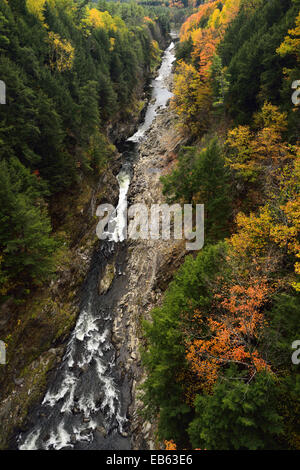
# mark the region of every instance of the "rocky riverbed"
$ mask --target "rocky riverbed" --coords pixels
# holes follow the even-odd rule
[[[95,231],[97,221],[93,216],[95,209],[104,199],[114,205],[118,198],[118,183],[114,175],[120,170],[120,155],[116,154],[113,165],[101,176],[97,185],[91,186],[87,184],[82,186],[78,196],[69,200],[65,199],[63,209],[68,218],[72,213],[72,238],[69,245],[61,249],[57,263],[56,276],[49,284],[33,292],[21,305],[16,304],[11,300],[2,305],[0,312],[0,333],[2,338],[6,338],[8,354],[7,365],[0,372],[0,448],[15,447],[15,440],[12,436],[14,432],[19,432],[27,428],[26,416],[30,410],[41,398],[45,392],[47,383],[52,377],[51,370],[55,371],[62,361],[70,332],[74,327],[80,308],[80,295],[83,283],[89,271],[95,246],[98,242]],[[18,319],[22,308],[22,321]],[[69,203],[74,205],[69,208]]]
[[[159,240],[128,240],[128,256],[126,272],[128,287],[118,306],[113,329],[113,338],[117,351],[117,365],[132,376],[131,403],[129,409],[129,418],[133,449],[149,448],[153,449],[155,445],[155,423],[146,423],[140,414],[142,406],[139,395],[139,387],[145,379],[145,373],[141,364],[140,349],[143,342],[142,319],[150,319],[150,310],[161,301],[163,291],[172,277],[173,273],[182,263],[185,252],[183,241],[173,240],[167,241]],[[129,204],[143,203],[149,207],[153,204],[165,203],[160,180],[160,176],[169,171],[182,140],[175,124],[176,119],[169,106],[160,110],[152,125],[138,149],[139,157],[134,165],[133,177],[129,193]]]
[[[49,381],[50,385],[42,403],[36,407],[30,415],[24,432],[19,436],[18,447],[28,449],[74,448],[79,449],[134,449],[153,448],[158,445],[155,441],[155,423],[146,423],[140,414],[142,407],[139,394],[139,387],[145,378],[140,356],[140,348],[143,342],[142,319],[149,319],[151,309],[161,301],[162,294],[175,271],[182,262],[185,254],[184,241],[134,240],[129,239],[122,242],[100,242],[95,252],[82,289],[81,311],[64,355],[62,349],[59,354],[58,367]],[[153,94],[157,101],[149,104],[144,122],[122,151],[122,174],[130,168],[127,178],[132,178],[128,195],[128,204],[142,203],[148,206],[164,202],[160,176],[170,170],[182,141],[176,126],[176,119],[170,106],[164,106],[170,94],[172,74],[171,69],[173,58],[172,45],[166,50],[158,78],[153,81]],[[124,196],[122,189],[119,194],[119,205]],[[90,256],[88,252],[86,257],[87,265]],[[93,212],[97,208],[93,200]]]

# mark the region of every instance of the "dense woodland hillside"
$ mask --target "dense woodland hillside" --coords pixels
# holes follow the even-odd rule
[[[297,353],[292,362],[293,343],[300,339],[300,195],[300,93],[294,82],[300,79],[300,0],[141,0],[128,2],[76,0],[0,0],[0,80],[6,83],[6,105],[0,105],[0,332],[7,348],[7,364],[0,371],[0,448],[7,448],[12,434],[21,431],[30,408],[41,399],[46,387],[47,373],[61,362],[67,340],[78,316],[78,293],[87,273],[96,241],[94,208],[101,201],[119,197],[116,176],[121,165],[112,137],[131,123],[133,132],[145,105],[145,85],[160,63],[162,50],[169,42],[170,22],[182,23],[177,47],[170,127],[175,114],[178,142],[185,142],[168,163],[168,174],[160,177],[165,197],[169,203],[205,204],[205,248],[179,259],[185,259],[147,323],[134,318],[143,334],[143,363],[147,376],[141,391],[144,423],[157,423],[156,448],[211,450],[300,449],[300,379]]]
[[[108,4],[104,1],[94,6],[85,1],[62,0],[54,1],[19,0],[9,1],[0,0],[1,43],[0,77],[7,85],[7,105],[1,107],[0,192],[0,248],[1,252],[0,291],[2,298],[12,295],[20,297],[34,285],[43,283],[55,269],[54,255],[59,245],[59,240],[52,236],[52,226],[57,227],[58,222],[50,216],[53,200],[74,187],[85,177],[97,178],[109,163],[114,151],[107,138],[108,125],[128,118],[139,111],[141,102],[139,94],[149,73],[159,62],[160,51],[158,42],[169,28],[167,15],[158,16],[133,3]]]
[[[143,359],[149,374],[144,389],[145,417],[159,417],[158,438],[166,441],[167,449],[183,448],[204,449],[300,449],[299,396],[300,386],[299,365],[292,363],[292,343],[300,337],[299,323],[300,305],[299,287],[300,171],[300,150],[299,146],[300,110],[292,101],[292,82],[300,79],[300,0],[218,0],[204,3],[186,20],[181,29],[181,40],[177,47],[177,60],[173,106],[178,116],[178,125],[190,144],[182,149],[171,174],[162,178],[165,193],[169,200],[185,203],[205,203],[205,248],[194,257],[189,255],[166,292],[162,306],[152,311],[153,322],[144,325],[148,344]]]
[[[0,365],[0,392],[1,402],[12,393],[11,413],[4,403],[4,415],[0,410],[0,448],[6,445],[16,424],[20,424],[26,415],[29,405],[40,396],[45,385],[45,374],[56,359],[47,352],[52,346],[58,346],[67,339],[78,314],[78,293],[86,273],[85,264],[89,259],[87,254],[97,239],[95,231],[97,219],[90,211],[90,206],[108,197],[114,204],[118,196],[116,177],[120,164],[113,138],[123,129],[120,139],[133,132],[146,101],[144,94],[146,84],[160,63],[161,51],[168,39],[169,13],[164,7],[144,7],[135,3],[93,2],[82,0],[0,0],[0,78],[6,85],[6,104],[0,107],[0,335],[6,346],[7,365]],[[19,397],[13,391],[16,387],[16,377],[25,384]]]

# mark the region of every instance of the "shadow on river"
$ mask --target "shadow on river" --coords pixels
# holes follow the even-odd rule
[[[41,404],[36,407],[29,416],[29,431],[18,436],[18,448],[24,450],[50,449],[107,450],[120,450],[131,449],[131,438],[127,416],[128,410],[131,400],[131,373],[119,370],[116,366],[116,353],[112,338],[112,332],[114,313],[120,299],[128,287],[125,273],[127,256],[127,244],[122,235],[122,219],[131,177],[132,163],[138,156],[138,143],[147,138],[146,133],[155,118],[158,108],[165,107],[172,94],[168,89],[167,80],[171,76],[174,59],[175,61],[173,41],[164,53],[161,66],[156,77],[152,82],[152,98],[148,105],[143,123],[139,127],[136,133],[128,139],[123,148],[123,158],[124,164],[118,178],[120,186],[119,201],[115,215],[115,231],[109,235],[108,240],[100,241],[93,255],[90,270],[82,289],[80,313],[75,328],[70,337],[62,363],[52,375],[49,388]],[[106,266],[114,261],[115,275],[110,288],[106,293],[99,295],[99,279],[104,275]]]

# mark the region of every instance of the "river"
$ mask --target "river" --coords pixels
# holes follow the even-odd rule
[[[128,261],[128,245],[124,237],[124,211],[133,170],[133,163],[139,156],[139,145],[147,139],[147,132],[151,126],[159,109],[164,108],[172,95],[168,87],[168,81],[172,72],[172,66],[175,59],[173,41],[164,52],[161,65],[156,78],[151,83],[152,95],[143,121],[135,134],[128,138],[123,150],[123,166],[118,176],[120,189],[118,206],[114,215],[114,230],[107,235],[107,240],[100,242],[94,253],[89,273],[82,289],[80,313],[75,327],[70,337],[64,358],[59,367],[51,377],[50,384],[41,404],[34,409],[29,417],[30,429],[18,436],[18,448],[22,450],[54,450],[68,449],[89,450],[93,449],[104,450],[128,450],[132,448],[132,439],[128,411],[131,401],[132,375],[121,370],[116,359],[116,350],[112,337],[113,323],[118,302],[128,289],[128,284],[125,272]],[[104,275],[106,266],[114,260],[115,277],[107,293],[99,294],[99,278]]]

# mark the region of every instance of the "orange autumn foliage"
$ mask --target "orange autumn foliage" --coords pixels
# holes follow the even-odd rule
[[[177,450],[177,446],[175,442],[173,440],[167,441],[168,440],[164,441],[165,446],[165,450]]]
[[[165,450],[177,450],[177,446],[175,442],[172,440],[169,441],[165,440],[164,442],[165,446]],[[195,450],[203,450],[201,449],[192,449]]]
[[[206,3],[200,6],[198,12],[190,16],[182,26],[180,33],[180,41],[187,41],[191,36],[193,44],[192,58],[194,62],[199,62],[199,72],[202,77],[208,78],[208,74],[216,48],[223,36],[228,25],[238,13],[240,5],[240,0],[225,0]]]
[[[146,16],[145,15],[143,19],[145,23],[149,23],[154,24],[154,22],[150,17]]]
[[[227,26],[236,15],[239,9],[240,0],[223,0],[206,3],[200,6],[198,12],[190,16],[182,26],[180,33],[180,41],[186,41],[190,38],[192,42],[191,63],[187,64],[183,61],[179,62],[175,79],[174,102],[175,111],[179,115],[181,127],[194,135],[200,135],[207,130],[208,124],[208,116],[213,104],[213,95],[211,83],[211,75],[210,71],[214,57],[216,53],[216,49],[224,34]]]
[[[190,16],[185,22],[182,26],[180,32],[180,40],[183,41],[187,40],[189,38],[190,32],[194,30],[199,28],[199,24],[201,23],[201,20],[204,20],[210,16],[216,7],[218,3],[219,2],[215,1],[213,2],[207,3],[200,6],[198,12]]]
[[[191,35],[193,42],[193,50],[191,55],[194,62],[198,61],[199,65],[199,73],[202,78],[208,79],[209,75],[209,71],[211,66],[213,57],[215,54],[216,48],[219,42],[219,37],[216,31],[212,29],[203,30],[199,29],[192,33]]]
[[[247,287],[236,285],[230,287],[227,297],[223,298],[216,294],[217,303],[216,307],[220,314],[216,319],[208,318],[208,325],[210,332],[204,339],[196,339],[188,344],[186,357],[202,384],[202,390],[211,391],[220,374],[222,367],[234,363],[245,368],[250,379],[259,371],[269,367],[254,345],[259,338],[265,323],[261,308],[266,301],[270,291],[264,280],[254,280],[251,285]]]

